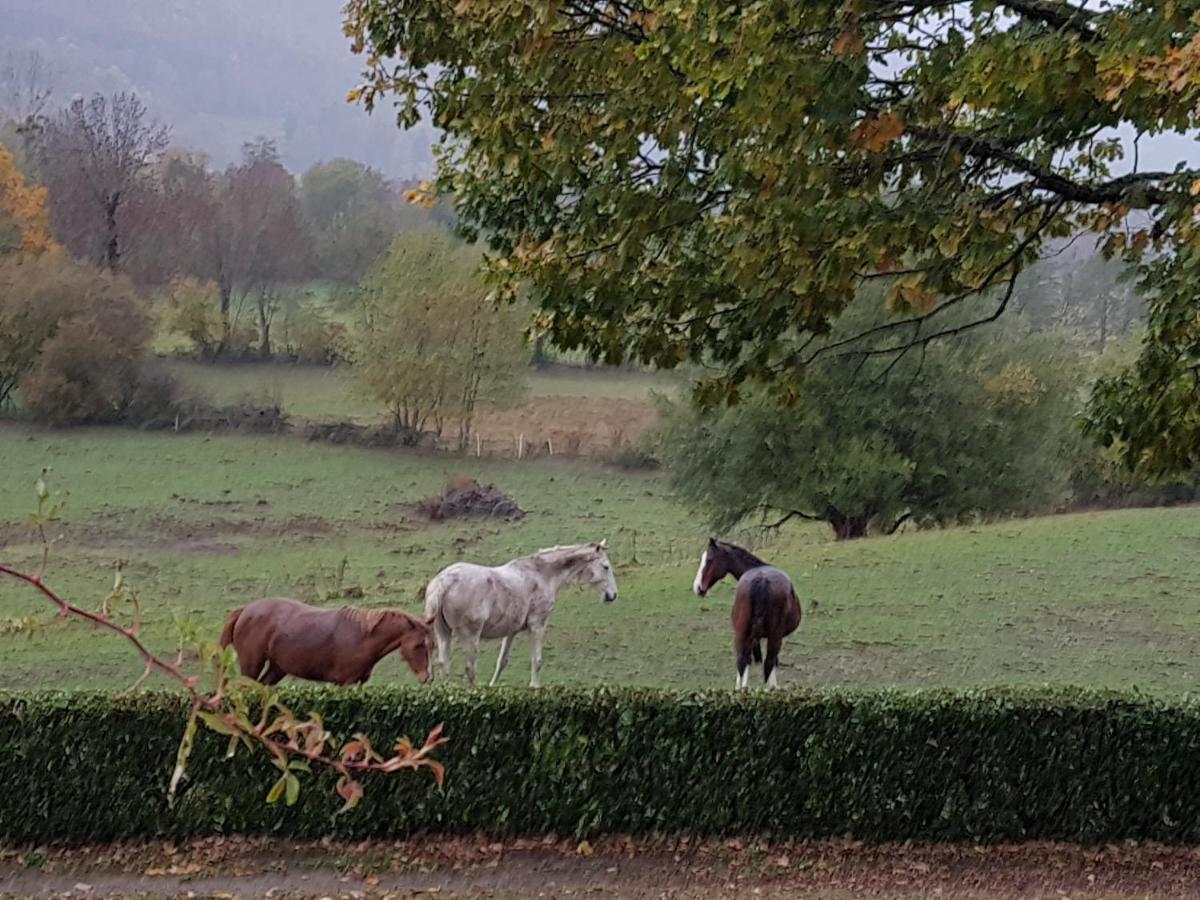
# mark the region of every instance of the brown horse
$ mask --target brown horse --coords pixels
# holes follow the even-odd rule
[[[748,687],[750,658],[756,662],[763,661],[761,642],[765,639],[767,644],[764,666],[764,681],[768,687],[776,687],[778,659],[783,639],[799,626],[802,614],[798,599],[788,576],[743,548],[711,538],[701,557],[693,585],[694,592],[702,598],[714,584],[730,573],[738,579],[732,615],[737,672],[737,688]]]
[[[287,598],[265,598],[232,611],[226,619],[220,639],[221,647],[232,644],[237,652],[241,673],[270,686],[289,676],[343,685],[366,682],[380,659],[398,648],[421,684],[429,681],[432,652],[432,624],[395,609],[321,609]]]

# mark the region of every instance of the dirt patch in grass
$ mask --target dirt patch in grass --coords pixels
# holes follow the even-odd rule
[[[71,893],[76,895],[323,896],[356,897],[422,893],[456,896],[572,896],[582,894],[629,897],[790,896],[821,897],[1191,897],[1200,871],[1200,853],[1194,848],[1126,845],[1099,847],[1038,843],[993,846],[949,845],[869,845],[856,842],[642,841],[614,838],[590,844],[544,840],[495,841],[479,837],[346,844],[331,841],[303,844],[265,839],[218,838],[184,844],[125,844],[74,849],[16,848],[0,850],[0,894],[26,896]]]
[[[230,540],[238,538],[312,538],[335,533],[335,525],[318,516],[292,516],[281,519],[258,518],[236,519],[220,517],[202,520],[183,519],[160,515],[142,516],[114,515],[75,525],[68,521],[53,524],[47,531],[47,537],[63,547],[95,549],[141,549],[196,554],[226,555],[237,551],[237,545]],[[36,544],[39,540],[35,530],[23,523],[0,524],[0,547]]]

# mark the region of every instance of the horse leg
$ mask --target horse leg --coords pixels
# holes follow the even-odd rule
[[[467,681],[473,687],[476,683],[476,665],[480,641],[480,634],[476,633],[472,635],[463,635],[464,639],[465,669]]]
[[[274,665],[268,660],[266,666],[266,670],[259,679],[260,683],[267,686],[275,685],[285,677],[286,673]]]
[[[782,643],[782,637],[776,636],[769,636],[767,640],[767,650],[764,665],[764,682],[769,689],[778,687],[777,677],[778,659]]]
[[[736,688],[741,689],[748,687],[749,674],[752,652],[752,642],[738,638],[735,645],[737,665],[737,675]]]
[[[754,663],[761,663],[763,659],[761,642],[757,640],[752,643],[752,658]]]
[[[513,639],[513,635],[508,635],[502,639],[501,645],[495,672],[489,684],[489,687],[495,686],[503,670],[507,664]]]
[[[545,630],[544,626],[530,628],[532,648],[531,657],[531,675],[530,688],[540,688],[540,673],[542,662],[542,652]]]
[[[452,635],[442,615],[435,615],[434,628],[435,641],[437,649],[438,665],[443,679],[448,679],[450,675],[450,655]]]

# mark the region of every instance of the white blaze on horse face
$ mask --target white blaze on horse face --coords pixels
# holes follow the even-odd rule
[[[704,596],[705,592],[702,587],[702,578],[704,570],[706,566],[707,558],[707,549],[702,553],[696,575],[693,582],[693,591],[698,596]]]

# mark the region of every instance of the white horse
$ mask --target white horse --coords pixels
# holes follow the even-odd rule
[[[442,677],[450,675],[450,642],[454,636],[464,643],[466,677],[474,685],[480,638],[503,639],[491,685],[495,685],[508,660],[513,637],[521,631],[529,631],[532,641],[530,687],[540,687],[540,672],[545,629],[559,591],[569,583],[581,583],[600,590],[605,602],[615,602],[619,590],[606,551],[606,542],[548,548],[495,567],[455,562],[437,574],[425,587],[426,617],[432,617]]]

